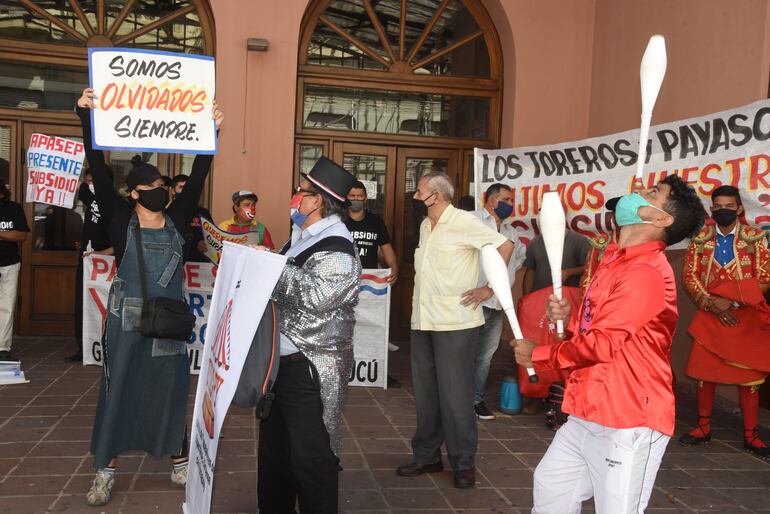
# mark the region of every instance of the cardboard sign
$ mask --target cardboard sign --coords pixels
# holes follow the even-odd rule
[[[208,219],[201,217],[201,227],[203,238],[206,244],[206,250],[205,255],[215,264],[219,263],[224,241],[236,244],[244,244],[248,243],[255,244],[259,244],[259,236],[257,232],[251,232],[243,234],[233,234],[222,230],[216,225]]]
[[[362,271],[358,305],[355,309],[356,320],[353,337],[354,349],[354,361],[348,385],[387,388],[389,323],[391,288],[386,278],[390,275],[391,269],[366,269]]]
[[[32,133],[27,153],[28,180],[26,190],[26,203],[37,202],[67,208],[73,208],[85,156],[84,146],[80,142],[38,133]]]
[[[217,150],[215,123],[212,118],[212,108],[215,90],[215,63],[213,57],[157,51],[120,48],[88,48],[90,86],[94,89],[96,109],[91,110],[93,147],[97,149],[114,150],[150,151],[165,153],[216,154]]]

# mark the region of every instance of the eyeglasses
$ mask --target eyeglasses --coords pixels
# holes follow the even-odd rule
[[[295,189],[295,193],[306,193],[306,196],[311,196],[319,194],[317,191],[313,191],[305,189],[304,190],[301,186],[297,186]]]

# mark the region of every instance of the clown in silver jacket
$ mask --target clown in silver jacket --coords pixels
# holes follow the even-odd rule
[[[282,355],[286,347],[298,349],[310,360],[317,370],[323,407],[324,422],[330,437],[331,448],[339,457],[342,408],[353,363],[353,333],[355,321],[354,309],[358,302],[361,266],[352,237],[339,216],[335,214],[314,224],[303,231],[293,230],[291,246],[287,245],[281,252],[290,258],[273,292],[273,297],[281,312],[280,326]]]

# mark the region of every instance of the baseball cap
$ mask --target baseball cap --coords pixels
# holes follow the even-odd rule
[[[251,198],[254,202],[258,202],[258,198],[256,194],[251,191],[247,190],[240,190],[232,193],[232,200],[233,204],[237,204],[243,199],[247,198]]]

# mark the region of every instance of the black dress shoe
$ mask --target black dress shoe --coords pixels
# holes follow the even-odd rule
[[[475,479],[475,468],[471,468],[464,470],[459,470],[454,472],[454,485],[456,488],[463,489],[471,488],[475,487],[476,480]]]
[[[421,466],[416,463],[412,463],[398,467],[396,472],[399,476],[408,477],[416,477],[428,473],[443,472],[443,463],[439,460],[438,462]]]

